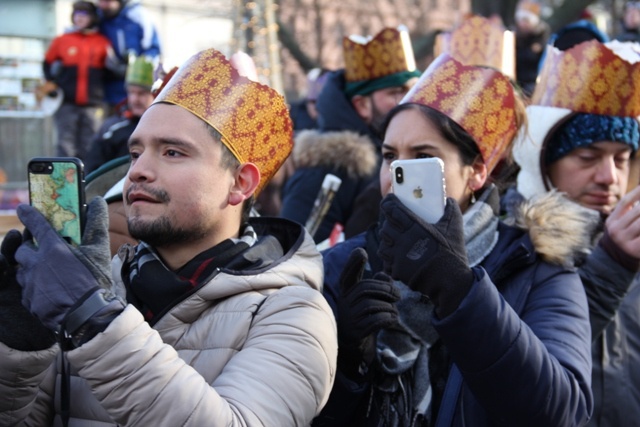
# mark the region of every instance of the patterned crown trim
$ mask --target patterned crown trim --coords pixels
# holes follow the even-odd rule
[[[375,79],[401,72],[416,70],[415,60],[408,32],[403,26],[397,29],[391,28],[384,29],[371,39],[365,39],[355,36],[343,38],[343,49],[345,65],[345,77],[347,82],[355,82]]]
[[[434,48],[434,55],[446,53],[465,65],[487,66],[499,70],[504,74],[515,79],[515,38],[513,32],[507,31],[499,18],[489,18],[473,15],[464,20],[457,28],[450,32],[442,33],[437,36]]]
[[[416,103],[430,107],[448,116],[473,137],[481,153],[488,170],[492,171],[510,145],[517,130],[514,91],[508,78],[501,73],[488,68],[464,65],[447,54],[443,54],[435,59],[416,84],[405,96],[400,103]]]
[[[216,129],[222,136],[222,141],[240,162],[250,162],[256,164],[261,173],[261,180],[256,191],[257,194],[277,171],[288,156],[292,148],[292,125],[284,98],[274,90],[240,75],[223,54],[213,49],[209,49],[192,56],[175,74],[156,98],[154,103],[164,102],[180,106],[191,112]]]
[[[625,117],[636,117],[640,115],[640,63],[637,62],[640,57],[637,51],[638,45],[634,43],[613,42],[604,44],[592,39],[562,52],[555,47],[548,47],[546,57],[531,103],[535,105],[564,108],[577,112]]]

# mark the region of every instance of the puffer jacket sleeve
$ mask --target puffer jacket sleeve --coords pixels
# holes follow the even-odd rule
[[[444,319],[434,321],[434,325],[447,347],[453,360],[460,369],[464,382],[495,424],[525,426],[580,426],[586,423],[592,413],[590,332],[586,299],[578,273],[544,264],[538,264],[519,274],[523,287],[529,281],[532,285],[520,315],[504,300],[482,267],[475,269],[477,278],[470,291],[456,311]],[[525,280],[521,275],[534,275]]]
[[[337,353],[336,327],[330,308],[319,292],[300,286],[289,286],[270,294],[257,312],[243,348],[230,359],[219,376],[209,385],[200,373],[183,361],[172,347],[163,342],[157,331],[150,328],[136,309],[130,306],[102,333],[81,347],[68,353],[69,361],[79,369],[79,374],[91,384],[94,394],[113,419],[119,424],[133,426],[167,425],[184,426],[297,426],[308,425],[327,400],[334,378]],[[216,328],[211,328],[212,333],[220,333]]]
[[[592,340],[597,339],[614,317],[636,274],[615,262],[599,244],[586,259],[579,269],[580,276],[584,285],[589,305],[589,312],[592,330]]]
[[[0,426],[49,426],[53,417],[53,394],[55,378],[55,357],[59,350],[57,344],[46,350],[27,352],[14,350],[0,342]]]

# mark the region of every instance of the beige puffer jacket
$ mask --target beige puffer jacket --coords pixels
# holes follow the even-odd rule
[[[71,421],[74,426],[129,425],[136,426],[307,426],[326,402],[334,380],[337,354],[336,328],[331,309],[319,291],[323,280],[321,257],[309,235],[299,226],[285,220],[258,219],[252,223],[259,235],[275,235],[284,250],[277,261],[253,271],[220,271],[205,285],[174,307],[151,328],[136,308],[130,305],[100,334],[80,348],[67,353],[73,371],[80,376],[71,378]],[[0,425],[60,425],[58,395],[54,414],[50,395],[55,378],[55,362],[42,382],[46,364],[51,364],[56,351],[26,353],[15,351],[0,345]],[[121,262],[116,256],[112,265],[114,271],[120,271]],[[264,240],[251,248],[250,254],[266,244]],[[273,231],[267,230],[272,221],[279,221]],[[269,244],[269,256],[274,253],[272,240]]]

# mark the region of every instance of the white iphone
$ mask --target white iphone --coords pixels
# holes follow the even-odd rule
[[[446,200],[446,191],[444,175],[444,163],[440,158],[434,157],[432,158],[397,160],[391,163],[392,186],[393,192],[404,205],[425,221],[429,223],[435,223],[443,216]]]

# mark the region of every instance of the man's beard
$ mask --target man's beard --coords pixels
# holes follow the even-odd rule
[[[382,138],[382,131],[383,125],[387,115],[386,113],[383,114],[376,104],[372,99],[371,105],[372,107],[372,116],[371,121],[369,125],[375,135]]]
[[[166,216],[162,216],[152,221],[143,221],[136,218],[128,218],[128,229],[131,236],[148,244],[154,247],[161,247],[195,241],[200,239],[205,235],[204,230],[198,225],[190,228],[180,227],[176,227],[171,219]]]

